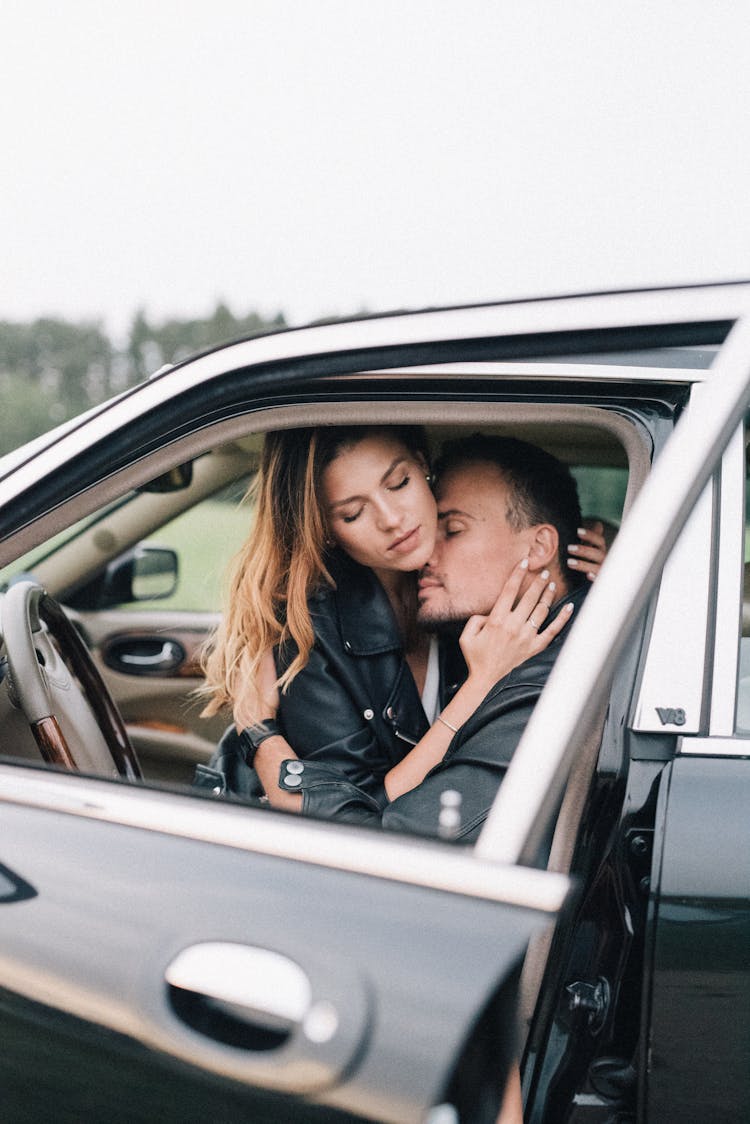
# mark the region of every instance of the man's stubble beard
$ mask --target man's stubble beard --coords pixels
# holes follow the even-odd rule
[[[458,639],[468,619],[471,614],[459,614],[449,607],[441,612],[435,613],[426,612],[419,608],[417,612],[417,627],[424,632],[435,632],[452,639]]]

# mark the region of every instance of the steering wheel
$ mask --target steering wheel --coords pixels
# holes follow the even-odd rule
[[[11,586],[1,601],[1,620],[9,672],[9,694],[12,701],[23,713],[29,724],[43,758],[48,764],[109,776],[141,779],[142,773],[119,711],[82,638],[59,604],[37,582],[21,581]]]

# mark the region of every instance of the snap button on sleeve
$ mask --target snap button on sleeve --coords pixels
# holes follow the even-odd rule
[[[299,788],[302,784],[302,779],[301,775],[304,771],[304,763],[296,759],[292,759],[284,762],[283,767],[284,772],[280,779],[280,786],[287,788]]]
[[[368,721],[372,720],[374,716],[374,711],[370,708],[366,708],[363,713],[363,717]]]

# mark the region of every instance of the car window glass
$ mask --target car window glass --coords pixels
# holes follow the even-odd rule
[[[252,518],[252,505],[247,501],[243,501],[250,478],[242,478],[197,504],[163,526],[148,539],[148,544],[174,550],[178,560],[178,580],[172,594],[150,601],[152,608],[197,612],[214,612],[220,610],[222,593],[230,560],[239,549],[247,534]],[[119,606],[126,610],[140,610],[143,606],[139,601]]]
[[[599,519],[613,532],[619,527],[628,483],[628,470],[624,467],[585,465],[571,465],[571,471],[577,483],[581,509],[584,519]]]

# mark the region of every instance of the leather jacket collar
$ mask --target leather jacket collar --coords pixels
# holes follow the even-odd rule
[[[356,656],[366,656],[401,650],[403,642],[390,604],[379,581],[372,570],[357,563],[340,551],[335,551],[327,560],[329,572],[338,586],[345,590],[345,596],[338,597],[338,587],[331,592],[335,602],[341,638],[347,651]]]

